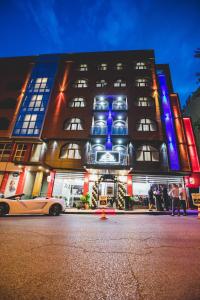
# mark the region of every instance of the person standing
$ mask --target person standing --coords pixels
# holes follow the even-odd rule
[[[180,208],[184,209],[183,210],[183,215],[185,216],[187,215],[186,210],[186,209],[187,193],[185,187],[182,186],[182,184],[179,184],[179,194],[180,204]]]
[[[173,183],[172,188],[169,193],[170,198],[171,196],[172,202],[172,214],[170,215],[174,216],[176,208],[178,212],[178,216],[180,216],[180,208],[179,193],[179,189],[177,185],[178,184],[174,184]]]
[[[170,203],[168,192],[167,188],[168,187],[164,186],[162,188],[162,194],[164,205],[164,209],[165,207],[166,211],[169,211]]]
[[[152,211],[152,209],[154,205],[154,197],[152,188],[151,186],[148,192],[148,197],[149,207],[149,211]]]
[[[161,196],[161,192],[160,192],[159,188],[156,188],[154,192],[153,193],[155,197],[156,206],[156,210],[159,211],[163,211],[162,202]]]

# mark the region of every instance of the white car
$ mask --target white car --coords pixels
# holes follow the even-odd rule
[[[64,199],[54,198],[50,198],[40,197],[42,198],[29,199],[21,200],[21,195],[16,195],[11,197],[5,198],[0,198],[0,216],[3,216],[7,214],[45,214],[53,216],[57,216],[65,210],[65,203]]]

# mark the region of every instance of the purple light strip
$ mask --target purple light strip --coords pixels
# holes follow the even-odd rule
[[[158,74],[159,83],[161,92],[161,96],[163,113],[163,118],[165,125],[166,134],[168,151],[169,155],[170,167],[171,170],[179,170],[180,168],[179,160],[178,151],[176,140],[175,130],[174,126],[172,113],[171,109],[170,100],[168,94],[168,89],[165,74],[161,73],[163,74]]]

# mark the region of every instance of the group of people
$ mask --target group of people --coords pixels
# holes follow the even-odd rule
[[[179,217],[180,215],[180,210],[182,207],[183,211],[183,215],[187,215],[186,211],[187,193],[185,187],[182,186],[182,184],[176,185],[178,184],[171,184],[169,191],[166,186],[167,185],[160,185],[153,188],[152,186],[148,192],[149,210],[151,210],[155,205],[155,208],[159,211],[163,211],[164,209],[168,211],[171,209],[172,211],[172,216],[174,216],[177,209],[177,213]]]

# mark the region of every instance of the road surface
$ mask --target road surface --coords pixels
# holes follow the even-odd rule
[[[123,300],[127,299],[142,300],[166,299],[175,300],[200,300],[200,220],[195,216],[182,217],[141,215],[128,215],[109,216],[109,220],[101,221],[97,215],[63,215],[59,217],[39,216],[11,216],[0,218],[0,299],[35,299],[64,299],[71,300],[104,299]]]

